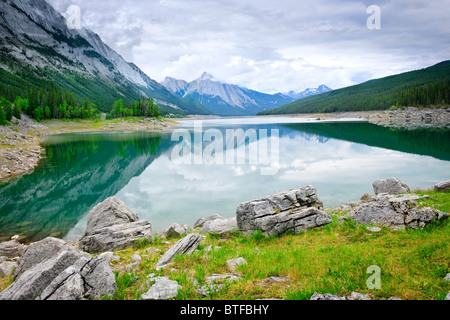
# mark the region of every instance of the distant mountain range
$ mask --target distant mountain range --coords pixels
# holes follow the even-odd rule
[[[0,0],[0,85],[5,85],[14,90],[13,97],[18,92],[26,92],[28,85],[38,88],[50,88],[53,82],[58,88],[68,90],[79,100],[89,99],[100,111],[109,112],[115,100],[122,99],[127,104],[144,97],[153,99],[160,108],[167,113],[184,114],[212,114],[222,116],[249,116],[288,104],[296,100],[330,91],[331,89],[324,85],[303,91],[272,94],[263,93],[238,86],[221,82],[206,72],[199,78],[191,82],[169,78],[160,84],[147,75],[134,64],[126,61],[115,51],[105,44],[97,34],[85,28],[77,29],[69,29],[64,17],[44,0]]]
[[[222,116],[243,116],[254,115],[259,112],[275,108],[310,95],[317,94],[331,90],[331,89],[323,85],[316,89],[310,89],[300,92],[291,92],[284,94],[280,93],[274,94],[268,94],[244,88],[237,85],[229,84],[218,81],[211,75],[204,71],[201,77],[191,82],[168,77],[161,83],[171,92],[180,97],[189,98],[197,101],[207,108],[211,113]]]
[[[304,98],[323,93],[328,92],[334,90],[323,84],[316,88],[309,88],[303,91],[292,91],[283,94],[287,96],[294,99],[295,100],[304,99]]]
[[[149,77],[133,63],[126,62],[121,56],[102,41],[98,35],[87,29],[69,29],[63,16],[44,0],[1,0],[0,5],[0,83],[9,85],[19,89],[25,89],[27,82],[36,87],[48,86],[50,82],[54,82],[56,86],[70,91],[77,97],[82,99],[87,98],[98,106],[99,110],[109,111],[114,101],[123,98],[127,103],[145,97],[152,97],[162,109],[179,113],[210,114],[198,101],[182,98],[171,93],[163,86]]]
[[[290,103],[277,108],[260,113],[260,115],[307,113],[324,113],[350,111],[385,110],[393,106],[419,106],[423,107],[433,105],[448,105],[450,102],[450,59],[427,68],[422,69],[368,81],[364,83],[304,98]]]

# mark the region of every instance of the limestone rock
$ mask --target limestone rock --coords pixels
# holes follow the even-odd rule
[[[238,281],[242,278],[238,276],[233,274],[211,274],[211,275],[205,278],[205,283],[207,284],[197,289],[196,292],[200,295],[204,297],[205,297],[213,293],[217,293],[225,287],[226,282],[234,281]]]
[[[140,298],[142,300],[166,300],[171,299],[177,296],[178,292],[181,288],[177,281],[170,280],[166,277],[158,277],[150,280],[156,281],[155,282],[146,293],[142,294]]]
[[[18,277],[15,280],[10,286],[0,293],[0,300],[33,300],[37,298],[38,294],[44,290],[60,273],[70,266],[74,264],[77,260],[83,256],[80,252],[70,248],[67,250],[61,251],[56,255],[37,264],[27,270]]]
[[[199,234],[190,234],[185,237],[176,243],[160,258],[155,267],[157,270],[166,266],[176,255],[181,254],[189,254],[193,252],[197,247],[201,241],[206,237]]]
[[[83,256],[72,265],[59,274],[42,293],[40,297],[41,300],[71,300],[94,299],[99,299],[105,295],[114,295],[116,288],[115,277],[107,261],[100,257],[90,258]]]
[[[13,271],[17,268],[17,262],[11,261],[5,261],[1,263],[0,264],[0,276],[8,276],[12,275]]]
[[[181,225],[177,223],[174,223],[162,232],[162,236],[166,238],[185,236],[188,232],[188,226],[186,225]]]
[[[113,261],[119,261],[120,259],[120,258],[117,254],[113,252],[107,251],[98,256],[104,259],[109,263],[111,263]]]
[[[15,240],[12,240],[0,243],[0,256],[3,256],[11,258],[15,257],[20,256],[22,255],[25,249],[25,247],[17,241]]]
[[[27,270],[45,260],[50,258],[54,256],[61,251],[69,249],[69,245],[63,240],[51,237],[48,237],[44,239],[37,242],[31,243],[25,250],[17,268],[14,273],[15,278],[19,276]]]
[[[416,229],[423,229],[427,224],[447,218],[450,214],[430,208],[424,208],[414,207],[415,204],[407,201],[403,202],[375,201],[361,204],[349,213],[345,218],[349,218],[358,223],[358,224],[369,225],[381,225],[389,227],[394,230],[403,230],[407,228]]]
[[[314,293],[310,299],[311,300],[371,300],[368,296],[357,292],[353,292],[345,296],[340,297],[342,296],[333,295],[328,293],[322,294]]]
[[[130,223],[116,225],[99,229],[88,235],[85,234],[79,241],[79,248],[84,251],[93,253],[97,253],[107,251],[125,249],[135,244],[139,239],[148,239],[152,241],[153,237],[151,224],[143,219],[139,221]]]
[[[398,179],[396,178],[388,178],[390,179],[382,180],[378,180],[373,183],[373,188],[376,195],[383,193],[392,194],[398,194],[410,192],[410,188],[404,183]]]
[[[435,191],[444,192],[450,191],[450,180],[445,181],[441,182],[440,182],[435,185],[434,188]]]
[[[193,228],[199,228],[203,227],[203,226],[207,221],[211,221],[217,219],[226,219],[221,216],[217,214],[213,214],[213,215],[199,219],[195,222]]]
[[[105,200],[101,203],[95,206],[89,213],[87,226],[86,231],[87,236],[99,229],[106,227],[128,223],[135,222],[139,220],[137,214],[130,210],[125,204],[125,203],[115,197],[110,197]]]
[[[138,240],[142,239],[153,240],[152,227],[150,223],[144,220],[138,220],[138,216],[126,206],[123,202],[116,198],[112,197],[107,199],[93,208],[89,213],[88,220],[88,224],[85,233],[79,242],[79,248],[84,251],[95,253],[114,250],[123,249],[134,245]]]
[[[232,217],[234,218],[226,219],[217,219],[206,221],[203,226],[200,230],[199,232],[202,233],[217,234],[222,235],[238,229],[236,217]]]
[[[226,264],[228,268],[231,272],[235,272],[237,267],[237,266],[247,264],[246,260],[244,258],[240,257],[239,258],[231,259],[226,261]]]
[[[277,235],[288,232],[298,233],[306,231],[310,229],[323,226],[332,222],[331,217],[326,213],[320,210],[322,205],[317,196],[314,186],[305,186],[300,188],[287,191],[243,203],[238,206],[236,213],[238,227],[240,231],[247,232],[254,232],[260,230],[270,236]]]

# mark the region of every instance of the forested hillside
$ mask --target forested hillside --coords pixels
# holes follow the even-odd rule
[[[361,84],[336,90],[296,101],[278,108],[259,113],[259,115],[305,113],[324,113],[354,111],[384,110],[394,106],[433,106],[446,105],[450,104],[450,59],[425,69],[405,73],[369,81]]]

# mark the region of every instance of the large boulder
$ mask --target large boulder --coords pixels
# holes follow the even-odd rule
[[[368,225],[372,225],[387,226],[394,230],[403,230],[408,228],[415,229],[423,229],[427,224],[447,218],[450,214],[428,207],[424,208],[420,208],[415,201],[416,197],[396,197],[389,196],[385,197],[373,197],[370,202],[363,203],[356,207],[343,218],[346,219],[351,219],[359,224]]]
[[[193,252],[205,237],[205,236],[198,234],[190,234],[185,237],[176,243],[161,257],[155,266],[155,269],[158,270],[167,266],[172,260],[176,255],[183,254],[189,254]]]
[[[40,292],[41,292],[62,272],[67,268],[72,265],[80,258],[84,255],[81,253],[73,249],[69,249],[60,252],[52,258],[43,261],[35,265],[16,278],[14,282],[10,286],[0,293],[0,300],[33,300],[37,298]]]
[[[85,233],[79,241],[79,248],[87,252],[97,253],[114,250],[124,249],[133,245],[138,241],[144,239],[151,242],[153,240],[152,227],[150,223],[144,220],[139,220],[137,215],[128,208],[123,202],[116,198],[112,197],[107,199],[103,202],[96,206],[89,212],[87,228]]]
[[[205,222],[199,232],[202,233],[215,234],[222,235],[238,229],[236,216],[232,218],[228,219],[219,219],[221,218],[210,220]]]
[[[115,197],[111,197],[98,204],[89,212],[87,226],[86,230],[86,234],[89,234],[98,230],[102,228],[116,225],[135,222],[139,220],[137,214],[132,211],[126,206],[124,202]]]
[[[25,247],[16,240],[12,240],[0,243],[0,256],[4,256],[10,258],[17,257],[22,255],[25,249]]]
[[[21,260],[15,280],[10,286],[0,293],[0,300],[68,300],[91,299],[99,299],[104,295],[113,295],[116,289],[115,277],[107,261],[100,257],[93,258],[86,253],[77,250],[62,240],[50,237],[29,245]]]
[[[410,192],[410,188],[407,185],[397,178],[388,178],[390,179],[382,180],[378,180],[372,183],[374,192],[376,195],[385,193],[388,194],[398,194]]]
[[[90,258],[83,256],[71,266],[58,275],[42,293],[39,298],[42,300],[71,300],[94,299],[99,299],[106,295],[114,295],[116,287],[115,277],[107,261],[100,257]]]
[[[434,187],[434,189],[435,191],[444,192],[450,191],[450,180],[446,180],[448,181],[444,181],[437,183]]]
[[[303,232],[313,228],[321,227],[332,222],[331,216],[319,209],[323,206],[322,202],[318,199],[315,188],[310,185],[279,193],[243,203],[239,205],[236,212],[237,224],[240,231],[251,233],[260,230],[266,234],[271,236],[288,232],[297,233]]]
[[[50,258],[54,256],[58,253],[64,250],[69,250],[69,245],[65,241],[52,237],[48,237],[44,239],[37,242],[31,243],[26,249],[23,254],[21,258],[18,266],[14,272],[14,276],[17,277],[19,276],[27,270],[45,260]]]

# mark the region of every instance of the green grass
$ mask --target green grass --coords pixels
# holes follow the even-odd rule
[[[157,271],[153,268],[158,260],[178,239],[169,239],[170,243],[157,236],[152,244],[141,240],[135,247],[115,252],[122,258],[112,266],[116,276],[117,290],[115,294],[107,299],[118,300],[135,300],[148,290],[151,284],[146,283],[149,275],[153,273],[157,276],[166,276],[178,282],[182,288],[175,299],[182,300],[251,300],[265,298],[278,298],[292,300],[309,300],[314,292],[344,295],[355,291],[369,295],[374,299],[387,299],[393,296],[408,300],[443,300],[450,290],[450,283],[442,280],[450,270],[450,219],[435,223],[422,230],[393,231],[385,227],[378,233],[368,232],[366,227],[350,222],[338,223],[338,219],[334,215],[333,223],[321,229],[311,230],[302,234],[271,237],[265,236],[262,232],[246,235],[236,232],[225,238],[208,235],[195,252],[190,255],[176,256],[170,267]],[[225,288],[204,298],[195,291],[205,284],[205,278],[213,273],[223,274],[231,273],[227,268],[226,261],[237,257],[243,257],[248,264],[238,266],[237,271],[242,278],[238,281],[226,283]],[[449,212],[450,193],[442,193],[429,190],[415,192],[419,194],[428,194],[431,198],[420,200],[421,205],[434,207],[440,210]],[[366,282],[372,274],[366,271],[371,266],[378,266],[381,271],[381,289],[369,289]],[[288,283],[275,283],[262,287],[257,284],[271,276],[286,277]],[[138,253],[142,258],[142,262],[136,269],[127,271],[125,266],[130,263],[132,255]],[[0,289],[9,279],[0,279]],[[209,246],[220,248],[210,251],[204,250]]]
[[[177,281],[183,287],[176,299],[187,300],[203,299],[210,300],[250,300],[264,298],[277,298],[293,300],[308,300],[314,292],[344,295],[356,291],[369,295],[374,299],[386,299],[394,296],[409,300],[443,300],[450,290],[450,283],[443,281],[443,277],[450,271],[450,219],[431,225],[422,230],[393,231],[385,227],[378,233],[368,232],[365,227],[351,222],[339,224],[335,216],[333,223],[322,229],[296,235],[268,237],[259,231],[250,236],[237,233],[224,239],[209,235],[192,255],[177,256],[169,268],[155,272],[154,267],[160,256],[178,239],[171,240],[171,244],[164,243],[161,238],[152,244],[152,254],[145,258],[139,269],[134,273],[144,280],[134,281],[133,275],[117,273],[118,291],[113,299],[138,299],[148,288],[144,281],[150,273],[156,273]],[[242,277],[240,281],[226,283],[226,287],[219,292],[210,294],[205,299],[195,292],[197,288],[205,284],[205,278],[213,273],[225,274],[231,272],[227,270],[226,261],[238,257],[244,257],[248,264],[237,267],[237,271]],[[422,201],[424,205],[430,205],[441,210],[448,208],[450,194],[429,191],[430,198]],[[368,266],[378,266],[381,270],[381,289],[371,289],[367,288],[367,281],[371,274],[367,272]],[[289,283],[275,283],[266,287],[257,286],[259,282],[271,276],[285,277]],[[145,249],[140,247],[118,252],[123,257],[124,265],[134,252],[142,253]],[[221,248],[207,252],[205,248],[210,245]]]

